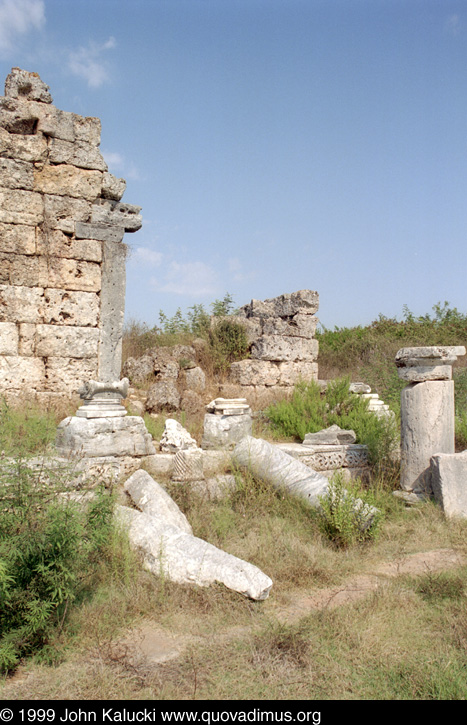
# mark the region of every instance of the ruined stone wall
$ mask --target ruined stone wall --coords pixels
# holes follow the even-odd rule
[[[234,318],[245,326],[250,345],[250,358],[231,364],[229,380],[233,384],[241,386],[245,395],[253,394],[257,396],[269,392],[280,390],[289,391],[301,379],[315,381],[318,377],[318,342],[314,337],[318,319],[315,314],[319,306],[319,296],[317,292],[309,290],[303,290],[263,301],[255,300],[241,308],[239,316]]]
[[[132,232],[141,227],[140,208],[119,202],[127,184],[109,173],[99,149],[101,127],[100,120],[62,111],[54,106],[48,88],[36,74],[13,68],[5,82],[5,96],[0,98],[0,395],[11,401],[34,398],[45,401],[72,397],[83,381],[91,378],[102,380],[119,379],[125,290],[125,246],[122,242],[125,231]]]

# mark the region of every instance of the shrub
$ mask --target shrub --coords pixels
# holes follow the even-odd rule
[[[326,494],[318,497],[320,505],[318,520],[323,533],[339,548],[346,548],[356,543],[375,539],[382,517],[381,512],[376,510],[369,526],[368,522],[368,515],[369,507],[373,507],[374,501],[369,493],[360,489],[356,481],[346,487],[342,474],[336,473],[330,481]]]
[[[225,373],[232,362],[248,357],[249,344],[245,328],[241,323],[231,320],[227,318],[223,318],[216,322],[209,332],[209,344],[213,360],[213,366],[215,371],[219,373]]]
[[[54,631],[63,627],[69,606],[91,585],[92,577],[104,555],[112,530],[113,497],[104,488],[96,490],[93,500],[86,505],[65,495],[66,486],[62,477],[44,465],[39,468],[20,457],[15,463],[3,462],[0,469],[0,671],[5,672],[14,668],[22,657],[38,652],[47,645]]]

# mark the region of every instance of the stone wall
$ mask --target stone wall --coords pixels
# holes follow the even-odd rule
[[[319,306],[319,296],[317,292],[309,290],[302,290],[263,301],[254,300],[240,309],[239,316],[233,318],[245,326],[250,346],[250,358],[231,364],[229,380],[232,384],[239,386],[245,396],[253,394],[257,396],[272,391],[282,390],[287,393],[301,379],[315,381],[318,377],[318,342],[314,337],[318,319],[315,315]]]
[[[110,174],[99,149],[101,127],[100,120],[62,111],[54,106],[48,88],[36,74],[13,67],[5,82],[5,96],[0,98],[0,395],[11,401],[34,398],[47,401],[71,397],[85,379],[119,379],[125,291],[125,246],[122,242],[125,231],[134,232],[141,227],[140,208],[119,202],[127,184]]]

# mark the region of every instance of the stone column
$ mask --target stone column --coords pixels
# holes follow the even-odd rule
[[[459,356],[464,355],[466,351],[464,346],[448,347],[434,347],[404,348],[398,351],[395,361],[400,379],[409,381],[409,385],[402,390],[401,397],[401,487],[402,491],[432,495],[430,460],[433,455],[439,453],[454,453],[454,383],[452,379],[452,365]]]

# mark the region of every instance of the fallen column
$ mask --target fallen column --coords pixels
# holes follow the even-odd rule
[[[319,497],[326,495],[329,489],[329,480],[324,476],[283,451],[278,447],[264,440],[246,436],[235,448],[232,455],[232,460],[238,465],[247,468],[252,474],[279,489],[284,488],[293,495],[305,499],[312,507],[320,508]],[[359,524],[364,531],[370,527],[377,512],[376,508],[368,505],[359,499],[355,499],[354,511],[358,516]]]
[[[131,544],[142,553],[145,568],[157,576],[165,576],[174,582],[196,584],[200,586],[206,586],[217,582],[252,599],[262,600],[268,597],[273,581],[257,567],[223,551],[203,540],[194,536],[184,527],[180,525],[182,513],[173,501],[167,506],[167,494],[149,475],[142,471],[138,471],[125,483],[125,489],[139,507],[145,509],[141,512],[124,506],[117,506],[117,519],[127,528]],[[159,501],[165,502],[164,506],[157,505]]]

